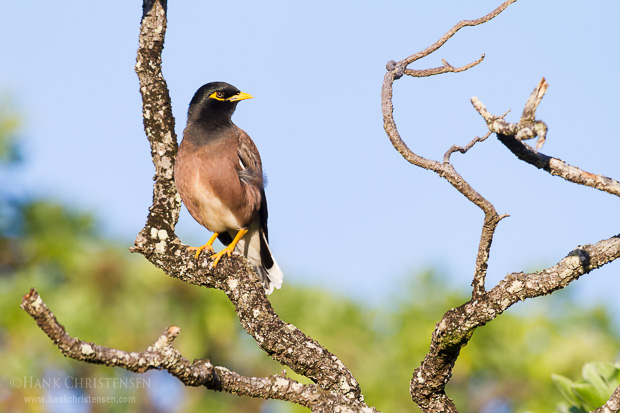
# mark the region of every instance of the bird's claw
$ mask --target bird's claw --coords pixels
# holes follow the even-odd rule
[[[196,251],[195,255],[195,259],[198,259],[201,252],[206,249],[207,251],[212,252],[214,251],[212,245],[211,245],[208,243],[199,247],[188,247],[188,251]]]
[[[213,260],[212,264],[212,268],[215,268],[223,255],[227,255],[229,258],[235,247],[231,248],[227,247],[222,250],[217,253],[216,253],[211,257]]]

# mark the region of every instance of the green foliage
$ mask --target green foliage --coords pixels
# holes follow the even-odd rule
[[[600,362],[592,362],[584,365],[582,371],[582,379],[577,381],[573,381],[559,374],[553,374],[552,377],[554,382],[562,394],[568,401],[571,405],[561,404],[557,406],[558,413],[585,413],[594,410],[602,405],[606,402],[617,387],[620,386],[620,364],[616,364]]]

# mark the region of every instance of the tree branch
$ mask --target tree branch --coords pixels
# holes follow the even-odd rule
[[[499,140],[521,160],[570,182],[598,189],[616,196],[620,196],[620,182],[598,174],[591,173],[570,165],[559,159],[548,156],[538,152],[522,141],[528,139],[539,137],[536,149],[540,148],[546,139],[547,126],[541,121],[535,121],[535,111],[547,88],[547,84],[544,77],[530,96],[524,108],[523,115],[519,123],[508,123],[501,117],[497,117],[491,114],[476,96],[471,99],[473,106],[485,120],[490,132],[496,133]]]
[[[476,143],[482,142],[486,140],[491,134],[489,130],[482,138],[476,137],[471,141],[464,147],[456,145],[451,146],[448,150],[444,155],[443,160],[444,164],[450,162],[450,158],[452,153],[457,152],[457,151],[463,154],[467,153]]]
[[[433,171],[445,179],[469,200],[481,209],[485,215],[476,260],[476,265],[472,285],[472,293],[474,297],[481,294],[485,291],[485,284],[490,248],[495,230],[498,224],[506,215],[499,215],[492,204],[472,188],[455,170],[449,162],[450,154],[457,150],[464,152],[476,143],[476,139],[465,149],[454,145],[444,154],[443,163],[425,158],[413,152],[402,139],[397,129],[393,114],[393,82],[406,74],[417,77],[421,77],[450,72],[459,72],[475,66],[483,60],[484,54],[480,59],[460,68],[456,69],[443,60],[444,67],[422,70],[411,70],[406,68],[409,64],[429,55],[438,49],[459,30],[464,27],[478,25],[488,21],[495,17],[516,0],[508,0],[486,16],[475,20],[465,20],[458,23],[435,43],[427,48],[398,62],[390,61],[386,64],[387,72],[384,77],[381,95],[382,109],[384,121],[384,128],[395,149],[409,162],[419,167]]]
[[[462,28],[472,26],[480,25],[491,20],[497,16],[511,4],[518,0],[508,0],[504,2],[497,8],[485,16],[474,20],[464,20],[458,23],[438,40],[432,45],[422,51],[412,55],[403,60],[402,65],[406,66],[420,59],[429,55],[441,47]]]
[[[155,168],[153,203],[149,211],[146,225],[138,237],[147,238],[167,238],[173,235],[175,226],[180,213],[181,201],[173,181],[175,155],[178,148],[171,102],[166,82],[161,71],[162,54],[167,24],[167,0],[144,0],[135,71],[139,79],[143,106],[142,110],[144,129],[150,144],[152,157]]]
[[[445,386],[450,379],[453,367],[462,347],[466,345],[476,329],[493,320],[511,306],[519,301],[549,294],[566,286],[586,274],[620,257],[620,234],[592,245],[579,246],[554,266],[538,273],[513,273],[508,275],[493,289],[455,309],[448,311],[437,325],[432,337],[430,349],[420,367],[415,370],[412,378],[410,390],[413,399],[423,411],[457,411],[451,400],[445,394]]]
[[[458,146],[459,145],[454,145],[448,149],[444,155],[443,159],[443,163],[449,163],[452,153],[457,152],[457,151],[463,154],[467,153],[476,143],[482,142],[486,140],[493,133],[489,130],[482,138],[476,137],[468,144],[464,147]],[[510,111],[508,111],[501,116],[502,120]]]
[[[80,340],[69,335],[34,289],[23,297],[21,307],[31,316],[65,356],[76,360],[122,368],[137,373],[143,373],[150,370],[166,370],[187,386],[203,386],[211,390],[222,391],[241,396],[268,398],[292,402],[321,412],[325,406],[350,406],[351,402],[338,393],[327,393],[315,384],[305,385],[287,377],[283,374],[266,377],[246,377],[221,366],[213,366],[209,360],[196,360],[191,362],[171,345],[180,332],[180,328],[171,325],[154,344],[142,352],[127,352]]]
[[[464,71],[469,69],[481,63],[484,59],[485,55],[483,54],[479,59],[461,67],[455,68],[446,61],[442,59],[443,66],[435,68],[418,70],[411,69],[405,68],[403,73],[410,76],[415,77],[426,77],[446,73],[456,73]],[[390,67],[392,64],[395,68],[397,62],[391,61],[387,63]]]
[[[476,259],[476,263],[472,285],[472,297],[477,298],[484,294],[489,255],[494,233],[498,224],[506,215],[499,216],[492,204],[472,188],[454,169],[448,161],[452,148],[448,151],[443,163],[425,158],[414,153],[401,138],[394,119],[392,98],[394,81],[406,73],[415,77],[415,73],[406,71],[407,65],[437,50],[462,27],[484,23],[496,16],[515,0],[508,0],[495,10],[483,18],[472,21],[462,21],[456,25],[434,44],[422,51],[398,62],[391,61],[386,65],[387,71],[384,77],[381,95],[384,128],[395,149],[411,164],[433,171],[446,180],[469,200],[481,209],[485,215]],[[458,351],[445,357],[439,357],[440,352],[434,352],[432,344],[430,351],[422,365],[415,371],[410,388],[412,398],[422,410],[427,412],[436,411],[456,412],[457,410],[451,399],[446,396],[444,391],[445,385],[449,379]],[[448,70],[431,69],[427,71],[417,72],[417,77],[448,72]],[[475,66],[482,59],[467,66],[463,70]],[[468,146],[473,146],[475,141]]]
[[[152,159],[156,169],[153,203],[145,226],[136,239],[132,251],[141,253],[153,264],[171,276],[192,284],[202,285],[224,291],[235,306],[236,312],[242,325],[264,351],[278,361],[319,384],[324,390],[337,390],[351,400],[361,399],[361,391],[357,382],[349,370],[332,354],[293,325],[283,322],[273,310],[254,271],[244,258],[235,255],[229,260],[223,261],[214,269],[208,268],[208,261],[204,254],[196,261],[174,233],[174,227],[178,218],[180,201],[173,179],[173,170],[177,149],[177,144],[168,90],[161,72],[161,57],[166,25],[166,2],[145,0],[136,70],[140,80],[145,130],[151,145]]]

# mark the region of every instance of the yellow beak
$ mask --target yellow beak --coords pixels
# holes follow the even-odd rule
[[[238,94],[232,96],[227,99],[226,100],[231,102],[244,100],[248,99],[253,98],[253,96],[249,94],[243,92],[239,92]]]

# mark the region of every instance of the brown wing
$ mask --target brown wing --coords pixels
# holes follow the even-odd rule
[[[266,198],[264,188],[264,181],[260,156],[255,144],[245,132],[239,129],[239,158],[242,169],[239,174],[241,179],[252,185],[260,184],[260,194],[261,200],[258,212],[258,216],[260,224],[260,230],[264,237],[260,236],[261,244],[260,250],[262,263],[269,270],[274,264],[273,258],[267,245],[262,245],[268,243],[268,228],[267,224],[268,216],[268,211]]]
[[[257,179],[260,178],[261,188],[262,186],[262,165],[260,155],[256,146],[250,137],[241,129],[237,128],[238,132],[238,154],[242,169],[250,174]]]

